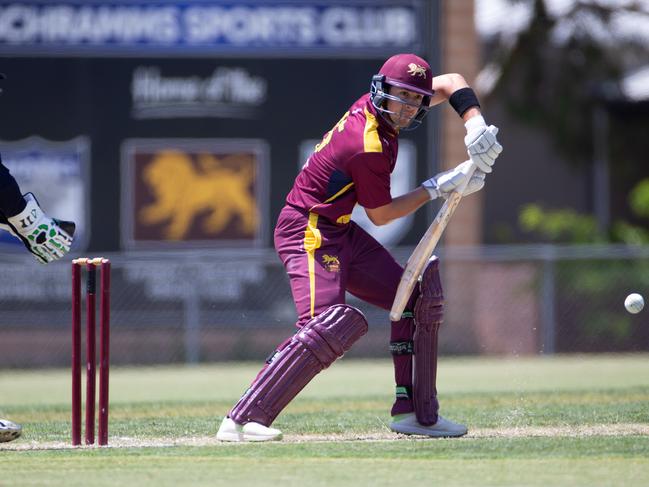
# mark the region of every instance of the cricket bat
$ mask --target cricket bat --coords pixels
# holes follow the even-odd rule
[[[441,208],[409,258],[401,278],[392,306],[390,313],[390,321],[396,321],[400,320],[404,309],[409,299],[416,284],[441,237],[447,225],[460,202],[462,194],[472,175],[475,168],[475,163],[463,186],[452,192]]]

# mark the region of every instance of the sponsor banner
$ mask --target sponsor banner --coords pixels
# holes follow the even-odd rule
[[[90,142],[88,138],[81,136],[67,141],[55,142],[36,136],[32,136],[23,140],[8,142],[0,140],[0,149],[3,163],[10,171],[24,193],[30,192],[34,194],[45,213],[51,217],[75,222],[76,228],[72,249],[78,251],[86,250],[89,237],[89,200],[88,196],[90,156]],[[22,242],[7,232],[0,231],[0,241],[3,250],[24,250]]]
[[[125,141],[122,146],[122,242],[125,248],[185,248],[189,246],[202,247],[258,247],[264,245],[268,226],[268,147],[265,141],[253,139],[136,139]]]
[[[134,119],[185,118],[198,118],[207,117],[252,119],[261,117],[261,106],[266,102],[268,81],[264,77],[252,75],[247,69],[237,66],[217,66],[209,76],[203,77],[197,75],[173,76],[163,74],[162,69],[156,65],[136,66],[133,72],[131,85],[132,115]]]
[[[133,56],[151,55],[260,56],[276,55],[284,57],[321,55],[336,56],[384,56],[387,52],[418,51],[424,47],[421,40],[426,38],[422,24],[425,18],[422,0],[316,0],[267,2],[262,0],[252,1],[217,1],[199,0],[179,2],[162,1],[32,0],[11,1],[3,0],[0,4],[0,53],[15,55],[95,56],[100,55]]]
[[[398,245],[414,224],[414,214],[408,215],[381,226],[377,226],[372,223],[363,208],[357,204],[352,213],[352,219],[382,244],[387,247]],[[416,146],[413,141],[402,139],[399,143],[399,150],[396,164],[391,176],[391,192],[394,197],[407,193],[414,188],[416,172],[417,155]],[[315,145],[321,142],[321,139],[305,140],[299,145],[300,162],[298,169],[299,171],[313,152]]]
[[[378,70],[383,61],[374,59],[309,59],[99,58],[93,59],[8,57],[2,60],[1,71],[7,74],[0,100],[6,121],[0,139],[12,140],[34,133],[51,140],[68,140],[82,133],[92,142],[91,175],[88,199],[77,204],[81,212],[91,207],[92,214],[84,215],[92,225],[88,250],[105,252],[122,250],[122,242],[130,241],[129,248],[149,239],[136,237],[134,231],[123,235],[124,222],[119,218],[123,193],[130,183],[122,185],[120,166],[124,141],[151,139],[164,142],[168,139],[212,140],[217,139],[264,139],[262,152],[269,156],[267,169],[272,168],[272,174],[259,189],[271,192],[268,200],[260,199],[260,208],[272,218],[280,212],[296,170],[299,146],[303,140],[321,136],[360,95],[368,91],[371,78]],[[421,128],[403,135],[416,144],[419,161],[418,174],[427,166],[427,128]],[[415,216],[413,228],[404,235],[399,245],[415,245],[424,230],[425,219]],[[270,224],[263,246],[272,248],[273,242]],[[424,124],[437,124],[437,118],[431,115]],[[400,157],[407,157],[407,148],[401,143]],[[396,179],[393,183],[394,195],[400,194]],[[228,240],[221,234],[216,241]],[[251,242],[246,236],[244,247]],[[133,214],[124,212],[134,221]],[[397,172],[404,167],[399,162]]]

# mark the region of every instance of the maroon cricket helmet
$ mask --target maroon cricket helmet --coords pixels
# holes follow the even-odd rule
[[[389,93],[389,86],[394,86],[423,95],[422,101],[410,125],[406,129],[413,129],[420,125],[430,108],[430,101],[434,94],[432,86],[432,71],[428,63],[423,59],[413,54],[398,54],[389,58],[383,65],[378,73],[372,77],[370,93],[370,99],[373,105],[389,123],[393,123],[390,119],[390,115],[396,113],[387,110],[386,101],[391,100],[404,104],[412,104],[407,101]]]
[[[428,63],[420,57],[414,54],[398,54],[389,58],[380,69],[379,74],[385,76],[384,82],[390,85],[400,87],[427,96],[432,97],[434,93],[432,86],[432,71]]]

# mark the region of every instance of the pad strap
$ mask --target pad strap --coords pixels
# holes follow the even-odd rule
[[[389,350],[392,355],[412,355],[414,350],[414,346],[413,341],[392,341],[390,343]]]
[[[412,390],[410,386],[403,386],[397,385],[396,388],[396,398],[399,399],[407,400],[412,398]]]

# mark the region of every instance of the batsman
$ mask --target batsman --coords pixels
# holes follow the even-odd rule
[[[342,356],[368,331],[367,321],[359,310],[345,304],[345,292],[386,310],[391,308],[403,269],[386,249],[350,218],[356,204],[362,206],[373,224],[383,225],[412,213],[432,199],[447,198],[455,190],[465,196],[481,189],[502,149],[496,138],[498,128],[485,124],[476,95],[460,74],[445,74],[433,77],[429,63],[414,54],[398,54],[388,59],[371,81],[370,92],[360,97],[318,143],[297,177],[279,216],[274,235],[275,248],[286,269],[298,317],[297,332],[278,346],[247,390],[224,419],[216,437],[223,441],[265,441],[282,439],[282,432],[271,426],[276,417],[317,374]],[[400,319],[391,323],[390,351],[393,357],[396,394],[391,410],[390,429],[396,433],[443,437],[458,437],[467,433],[467,427],[439,416],[436,383],[438,331],[443,319],[443,296],[438,259],[433,257],[415,288]],[[450,170],[437,174],[406,194],[391,197],[390,176],[396,164],[399,133],[420,126],[430,108],[447,100],[465,123],[468,159]]]

